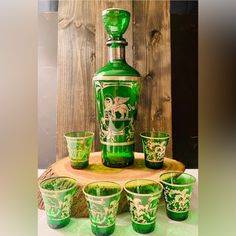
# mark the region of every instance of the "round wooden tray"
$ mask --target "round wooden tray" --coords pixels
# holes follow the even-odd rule
[[[186,166],[182,163],[173,159],[167,158],[164,159],[164,164],[162,168],[157,170],[146,168],[144,162],[144,153],[135,153],[135,160],[133,165],[128,167],[122,168],[110,168],[103,165],[101,161],[101,152],[95,152],[90,154],[89,165],[86,169],[77,170],[73,169],[70,165],[70,160],[68,156],[56,162],[49,167],[39,178],[40,181],[47,178],[54,176],[66,176],[75,178],[78,182],[79,187],[80,187],[72,206],[72,217],[87,217],[88,215],[85,198],[81,188],[89,182],[104,180],[114,181],[121,184],[123,186],[125,182],[134,179],[138,179],[142,178],[155,180],[158,181],[160,174],[169,171],[184,171]],[[128,207],[124,191],[123,190],[121,197],[118,213],[127,211]],[[38,206],[40,209],[44,209],[42,198],[40,193],[38,190]]]

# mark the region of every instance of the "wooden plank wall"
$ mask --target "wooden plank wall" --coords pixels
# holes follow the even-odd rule
[[[96,70],[102,67],[107,61],[107,48],[105,44],[107,37],[102,22],[101,11],[107,8],[116,7],[125,9],[131,12],[131,21],[128,30],[124,36],[127,40],[129,44],[126,48],[126,58],[128,63],[136,68],[142,74],[142,92],[138,109],[138,117],[136,127],[136,151],[142,151],[139,135],[140,131],[155,130],[167,131],[171,134],[172,127],[171,120],[171,81],[170,48],[170,5],[169,1],[135,1],[99,0],[64,0],[59,2],[58,19],[58,65],[57,110],[57,159],[60,159],[67,155],[66,145],[63,136],[65,132],[76,130],[85,130],[94,131],[96,134],[93,150],[96,151],[100,150],[99,135],[99,127],[96,115],[92,78]],[[172,141],[168,146],[167,155],[172,158]]]

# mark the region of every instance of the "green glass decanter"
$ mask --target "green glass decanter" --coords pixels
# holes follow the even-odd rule
[[[128,65],[125,59],[125,48],[128,44],[123,36],[128,27],[130,19],[130,13],[124,9],[110,8],[112,9],[107,9],[102,12],[103,22],[106,30],[109,36],[107,43],[109,54],[109,62],[102,68],[97,71],[93,79],[95,92],[98,115],[100,126],[100,140],[102,148],[102,160],[104,165],[110,167],[124,167],[132,164],[134,160],[134,143],[135,121],[137,114],[137,108],[140,92],[140,74],[135,69]]]

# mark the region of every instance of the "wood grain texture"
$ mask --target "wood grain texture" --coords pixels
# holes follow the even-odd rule
[[[57,160],[67,155],[67,150],[63,134],[69,131],[95,131],[95,104],[92,81],[92,78],[95,71],[95,26],[95,8],[94,1],[77,1],[69,0],[67,1],[60,1],[59,5],[58,42],[58,72],[57,105]]]
[[[113,7],[123,8],[131,12],[131,19],[129,27],[124,37],[126,38],[129,44],[126,48],[126,58],[128,63],[139,71],[143,77],[142,86],[143,86],[142,93],[138,109],[138,118],[136,128],[136,151],[142,151],[139,132],[149,130],[157,130],[166,131],[171,134],[171,82],[170,59],[170,6],[169,1],[133,1],[97,0],[81,1],[65,0],[59,2],[58,43],[58,86],[57,90],[58,94],[57,99],[57,159],[60,159],[67,155],[66,145],[63,136],[65,132],[75,130],[87,130],[95,132],[94,150],[100,150],[99,133],[99,125],[96,113],[92,78],[96,70],[104,66],[108,59],[107,46],[105,45],[107,37],[102,22],[102,10]],[[167,156],[172,157],[172,143],[170,139],[167,151]]]
[[[162,168],[157,170],[151,169],[145,167],[144,158],[144,153],[135,153],[135,161],[133,165],[126,168],[112,168],[106,167],[102,164],[101,159],[101,152],[96,152],[90,154],[90,163],[89,167],[85,169],[77,170],[73,169],[70,165],[70,161],[69,157],[64,158],[58,161],[51,166],[40,176],[39,181],[47,178],[53,176],[66,176],[71,177],[77,179],[78,183],[79,189],[76,195],[72,208],[72,216],[79,218],[82,217],[87,217],[88,213],[86,205],[85,197],[81,189],[87,184],[94,181],[102,181],[107,180],[114,181],[118,183],[123,187],[126,181],[143,178],[158,181],[161,174],[170,171],[184,171],[185,167],[182,163],[172,159],[168,158],[164,158],[164,164]],[[126,199],[126,195],[123,190],[121,197],[119,205],[119,213],[124,212],[128,210],[128,205]],[[44,209],[43,201],[40,192],[38,192],[38,206],[40,209]]]
[[[143,78],[142,83],[142,89],[140,101],[138,109],[138,116],[136,128],[136,150],[142,151],[139,133],[143,131],[147,131],[156,130],[165,131],[171,134],[172,132],[171,107],[171,66],[170,43],[170,1],[135,1],[133,7],[134,21],[133,32],[134,46],[133,50],[134,54],[134,66],[141,74]],[[167,150],[167,156],[172,157],[172,139],[170,139]]]

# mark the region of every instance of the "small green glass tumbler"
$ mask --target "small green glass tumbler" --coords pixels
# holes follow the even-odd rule
[[[189,174],[181,172],[168,172],[161,175],[160,176],[160,181],[163,185],[164,189],[164,195],[166,204],[166,208],[167,216],[171,219],[177,221],[182,221],[188,218],[191,198],[193,184],[196,182],[196,178],[193,176]]]
[[[126,183],[124,189],[125,189],[128,202],[130,205],[130,211],[133,229],[137,232],[143,234],[149,233],[155,230],[156,223],[157,211],[159,203],[160,198],[162,194],[163,186],[159,183],[155,181],[146,179],[140,179],[136,180],[133,180]]]
[[[91,150],[94,137],[94,133],[92,132],[69,132],[64,135],[65,139],[66,137],[67,144],[71,165],[72,168],[77,169],[81,169],[86,168],[89,164],[89,157]]]
[[[61,228],[69,224],[70,220],[71,205],[73,201],[74,195],[77,189],[77,182],[75,179],[67,177],[52,177],[39,182],[40,193],[41,192],[47,217],[47,221],[50,228],[56,229]]]
[[[146,167],[153,169],[158,169],[162,168],[166,151],[166,148],[168,144],[169,138],[169,134],[162,132],[155,131],[152,131],[148,132],[144,132],[140,134],[142,141],[143,148],[145,160],[145,163]]]
[[[115,224],[118,207],[119,203],[120,195],[122,191],[122,187],[118,184],[114,182],[108,181],[96,181],[98,182],[93,182],[86,185],[83,189],[87,203],[88,208],[89,212],[89,216],[91,223],[91,228],[93,233],[97,236],[106,236],[110,235],[114,232],[115,228]]]

